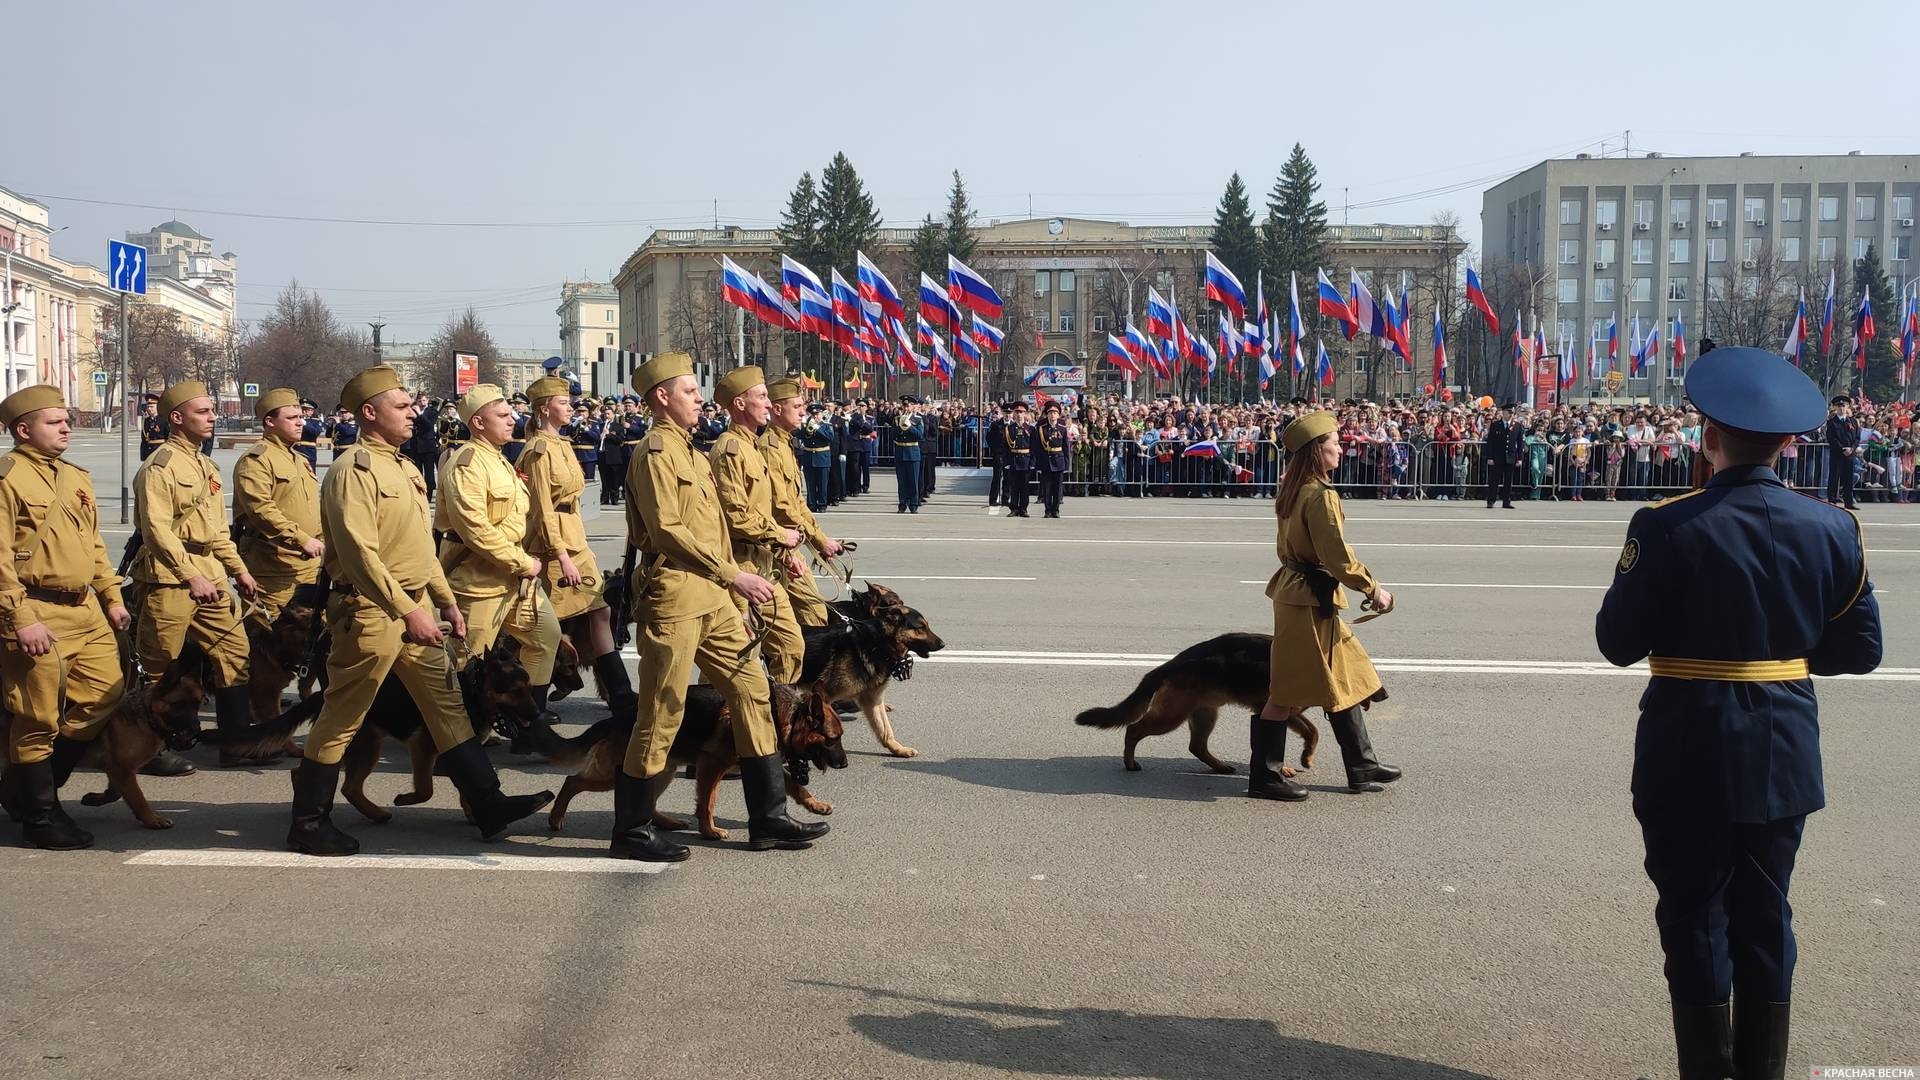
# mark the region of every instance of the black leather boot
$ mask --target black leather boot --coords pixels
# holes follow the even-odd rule
[[[551,790],[528,795],[508,796],[502,793],[498,776],[476,737],[441,753],[439,770],[450,779],[463,798],[483,840],[494,840],[516,822],[539,811],[554,799]]]
[[[613,714],[619,716],[636,709],[637,701],[622,657],[617,649],[594,660],[592,667],[601,692]]]
[[[244,731],[253,725],[251,701],[247,686],[242,686],[216,688],[213,693],[217,728],[224,735],[233,735]],[[281,753],[277,749],[255,756],[222,746],[219,757],[219,765],[223,768],[259,767],[279,758]]]
[[[1674,1001],[1672,1012],[1680,1080],[1723,1080],[1736,1074],[1733,1065],[1733,1043],[1730,1006],[1726,1004],[1707,1006],[1684,1005]]]
[[[1396,781],[1403,775],[1400,769],[1380,763],[1375,755],[1365,723],[1363,707],[1357,705],[1342,712],[1325,712],[1341,751],[1350,789],[1355,792],[1377,792],[1383,790],[1380,785]]]
[[[801,823],[791,818],[788,812],[781,756],[777,753],[758,757],[742,757],[739,764],[749,815],[748,850],[765,850],[773,848],[804,848],[830,831],[826,822]]]
[[[196,767],[185,756],[165,747],[137,771],[140,775],[165,778],[189,775],[196,771]]]
[[[8,769],[15,787],[14,806],[20,817],[25,841],[31,846],[51,850],[68,850],[90,847],[94,839],[92,834],[80,828],[65,813],[58,801],[52,761],[44,760],[27,764],[13,763]]]
[[[333,825],[330,817],[341,768],[339,764],[325,765],[303,758],[290,774],[293,788],[292,821],[287,839],[288,849],[315,856],[350,856],[359,852],[359,844],[353,837]]]
[[[615,814],[609,856],[649,862],[678,862],[686,860],[690,854],[689,848],[658,834],[651,825],[656,793],[653,781],[632,777],[616,764],[614,778]]]
[[[1255,713],[1250,720],[1249,797],[1286,801],[1299,801],[1309,797],[1309,793],[1303,786],[1284,775],[1286,727],[1285,722],[1264,719]]]
[[[1783,1080],[1788,1052],[1791,1002],[1771,1002],[1751,1003],[1739,996],[1733,1010],[1733,1035],[1732,1076],[1739,1080]]]
[[[52,769],[55,788],[64,787],[87,750],[89,743],[63,736],[56,736],[48,762]],[[190,764],[187,771],[193,771]]]

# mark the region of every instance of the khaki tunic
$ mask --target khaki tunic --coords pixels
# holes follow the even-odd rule
[[[288,603],[296,586],[316,582],[321,560],[303,553],[305,545],[320,534],[319,486],[310,463],[290,445],[270,435],[251,446],[233,465],[234,521],[240,526],[239,555],[259,585],[257,619],[269,624]]]
[[[774,681],[790,684],[799,679],[804,663],[805,642],[792,605],[783,555],[786,529],[773,518],[773,483],[770,470],[753,436],[731,427],[720,435],[709,455],[721,503],[733,542],[734,561],[768,578],[775,586],[775,600],[761,612],[766,627],[762,648]],[[747,602],[738,598],[737,603],[744,611]]]
[[[1280,520],[1276,545],[1282,564],[1270,580],[1265,593],[1273,603],[1274,621],[1269,697],[1276,706],[1319,707],[1337,713],[1384,695],[1381,681],[1364,648],[1337,613],[1348,606],[1343,590],[1335,591],[1333,615],[1320,616],[1318,601],[1304,575],[1288,563],[1314,564],[1328,571],[1342,586],[1370,595],[1377,585],[1369,569],[1359,561],[1344,539],[1344,515],[1339,494],[1323,481],[1313,481],[1302,488],[1291,514]]]
[[[565,619],[606,606],[599,567],[586,535],[580,508],[585,486],[585,476],[569,442],[548,431],[540,430],[530,436],[516,464],[525,478],[530,501],[525,545],[532,554],[547,560],[544,578],[557,619]],[[558,557],[563,551],[571,558],[582,579],[578,586],[562,586]]]
[[[546,594],[521,573],[538,560],[522,546],[528,528],[529,494],[517,471],[499,449],[478,438],[462,446],[440,472],[434,522],[442,534],[440,562],[468,623],[468,645],[477,654],[489,649],[504,629],[522,643],[521,660],[535,686],[550,682],[560,631]]]
[[[120,578],[108,558],[98,526],[97,501],[88,472],[23,444],[0,458],[0,516],[9,537],[8,556],[0,558],[0,691],[11,719],[7,737],[11,760],[27,764],[48,759],[56,734],[85,741],[97,735],[121,699],[124,687],[117,641],[101,609],[122,604]],[[43,622],[55,636],[54,649],[42,657],[27,656],[17,644],[17,629]],[[28,597],[28,588],[78,595],[74,604]]]
[[[770,424],[758,438],[757,444],[766,462],[773,487],[773,518],[780,526],[794,528],[801,532],[805,542],[817,552],[824,553],[828,538],[807,506],[803,476],[791,447],[790,434]],[[825,626],[828,621],[828,609],[811,575],[788,583],[790,598],[798,620],[804,626]]]
[[[141,465],[133,480],[134,520],[142,535],[142,547],[131,568],[131,577],[140,584],[135,648],[148,679],[155,679],[189,641],[206,650],[214,664],[214,687],[244,685],[248,674],[248,642],[229,594],[208,605],[195,603],[184,586],[191,576],[202,576],[218,586],[248,570],[231,538],[218,470],[197,445],[173,435]]]

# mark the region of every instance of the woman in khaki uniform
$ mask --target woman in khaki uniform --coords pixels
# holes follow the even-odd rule
[[[1393,599],[1346,544],[1340,497],[1327,480],[1342,458],[1334,414],[1325,411],[1305,414],[1288,425],[1282,439],[1288,457],[1276,504],[1279,525],[1276,545],[1281,564],[1265,590],[1275,611],[1268,701],[1251,723],[1250,796],[1291,801],[1308,797],[1305,789],[1287,778],[1285,766],[1285,719],[1313,707],[1323,708],[1341,751],[1352,791],[1374,791],[1402,776],[1399,769],[1380,763],[1374,754],[1363,717],[1366,706],[1387,696],[1369,657],[1338,612],[1348,606],[1341,586],[1363,593],[1370,607],[1382,614],[1392,609]]]
[[[558,434],[572,418],[571,384],[565,379],[548,375],[529,385],[529,437],[517,463],[527,482],[531,506],[526,535],[528,550],[545,561],[544,580],[554,611],[580,656],[588,659],[604,697],[618,714],[632,707],[633,691],[622,659],[613,641],[609,609],[603,597],[601,572],[587,538],[580,508],[587,478],[570,441]]]

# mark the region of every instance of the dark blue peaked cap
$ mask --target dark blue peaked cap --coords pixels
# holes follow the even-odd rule
[[[1724,427],[1764,435],[1790,435],[1804,433],[1820,426],[1827,416],[1827,400],[1813,380],[1783,357],[1759,348],[1730,346],[1718,348],[1694,361],[1685,375],[1685,394],[1703,415]]]

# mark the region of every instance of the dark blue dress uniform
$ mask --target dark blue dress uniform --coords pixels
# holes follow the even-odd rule
[[[824,512],[829,506],[830,473],[834,454],[834,435],[830,424],[818,414],[818,409],[811,409],[814,413],[799,431],[800,447],[799,462],[803,467],[809,511]]]
[[[141,444],[138,457],[143,461],[167,441],[168,435],[168,425],[163,418],[156,416],[150,416],[142,418],[141,431]]]
[[[567,436],[577,461],[581,468],[585,482],[590,483],[594,480],[598,461],[601,426],[598,422],[590,420],[579,420],[568,425]]]
[[[1042,502],[1045,518],[1056,518],[1060,516],[1064,478],[1068,470],[1068,435],[1066,427],[1059,420],[1059,409],[1050,405],[1046,412],[1046,419],[1034,431],[1034,464],[1039,480],[1039,496]]]
[[[300,436],[295,448],[317,474],[318,464],[318,440],[326,434],[325,423],[316,416],[310,415],[303,420]],[[302,406],[310,408],[316,407],[311,401],[303,401]]]
[[[357,422],[351,418],[344,417],[334,420],[331,433],[332,451],[331,460],[337,462],[347,450],[357,443],[358,429]]]
[[[1524,434],[1519,424],[1508,418],[1512,405],[1508,405],[1489,427],[1483,442],[1483,467],[1485,471],[1485,495],[1487,507],[1492,509],[1497,494],[1504,508],[1513,509],[1512,496],[1512,476],[1524,447]]]
[[[1030,495],[1029,487],[1032,465],[1032,452],[1035,435],[1034,428],[1027,422],[1025,404],[1016,404],[1013,417],[1003,426],[1001,440],[1006,457],[1003,491],[1011,517],[1027,517]]]
[[[525,447],[529,418],[527,414],[516,409],[514,421],[509,439],[502,448],[503,457],[511,464],[517,463],[517,458]],[[524,406],[526,402],[524,395],[516,394],[510,400],[510,405]]]
[[[1702,489],[1637,511],[1596,624],[1597,643],[1608,661],[1625,666],[1647,657],[1652,676],[1641,699],[1632,780],[1633,807],[1643,831],[1646,870],[1659,895],[1655,916],[1665,956],[1682,1077],[1782,1076],[1796,948],[1787,893],[1806,815],[1825,806],[1812,675],[1860,674],[1873,670],[1882,658],[1881,629],[1858,522],[1850,513],[1785,487],[1771,467],[1751,463],[1718,470]],[[1755,348],[1721,348],[1699,358],[1687,374],[1687,395],[1713,426],[1766,438],[1818,426],[1826,405],[1813,383],[1782,358]]]
[[[877,426],[863,411],[857,410],[848,418],[847,426],[849,462],[848,473],[850,490],[856,494],[866,494],[870,489],[872,453],[877,433]]]
[[[922,419],[903,411],[896,417],[894,437],[894,458],[897,493],[897,513],[917,513],[922,501],[920,488],[923,430]]]

